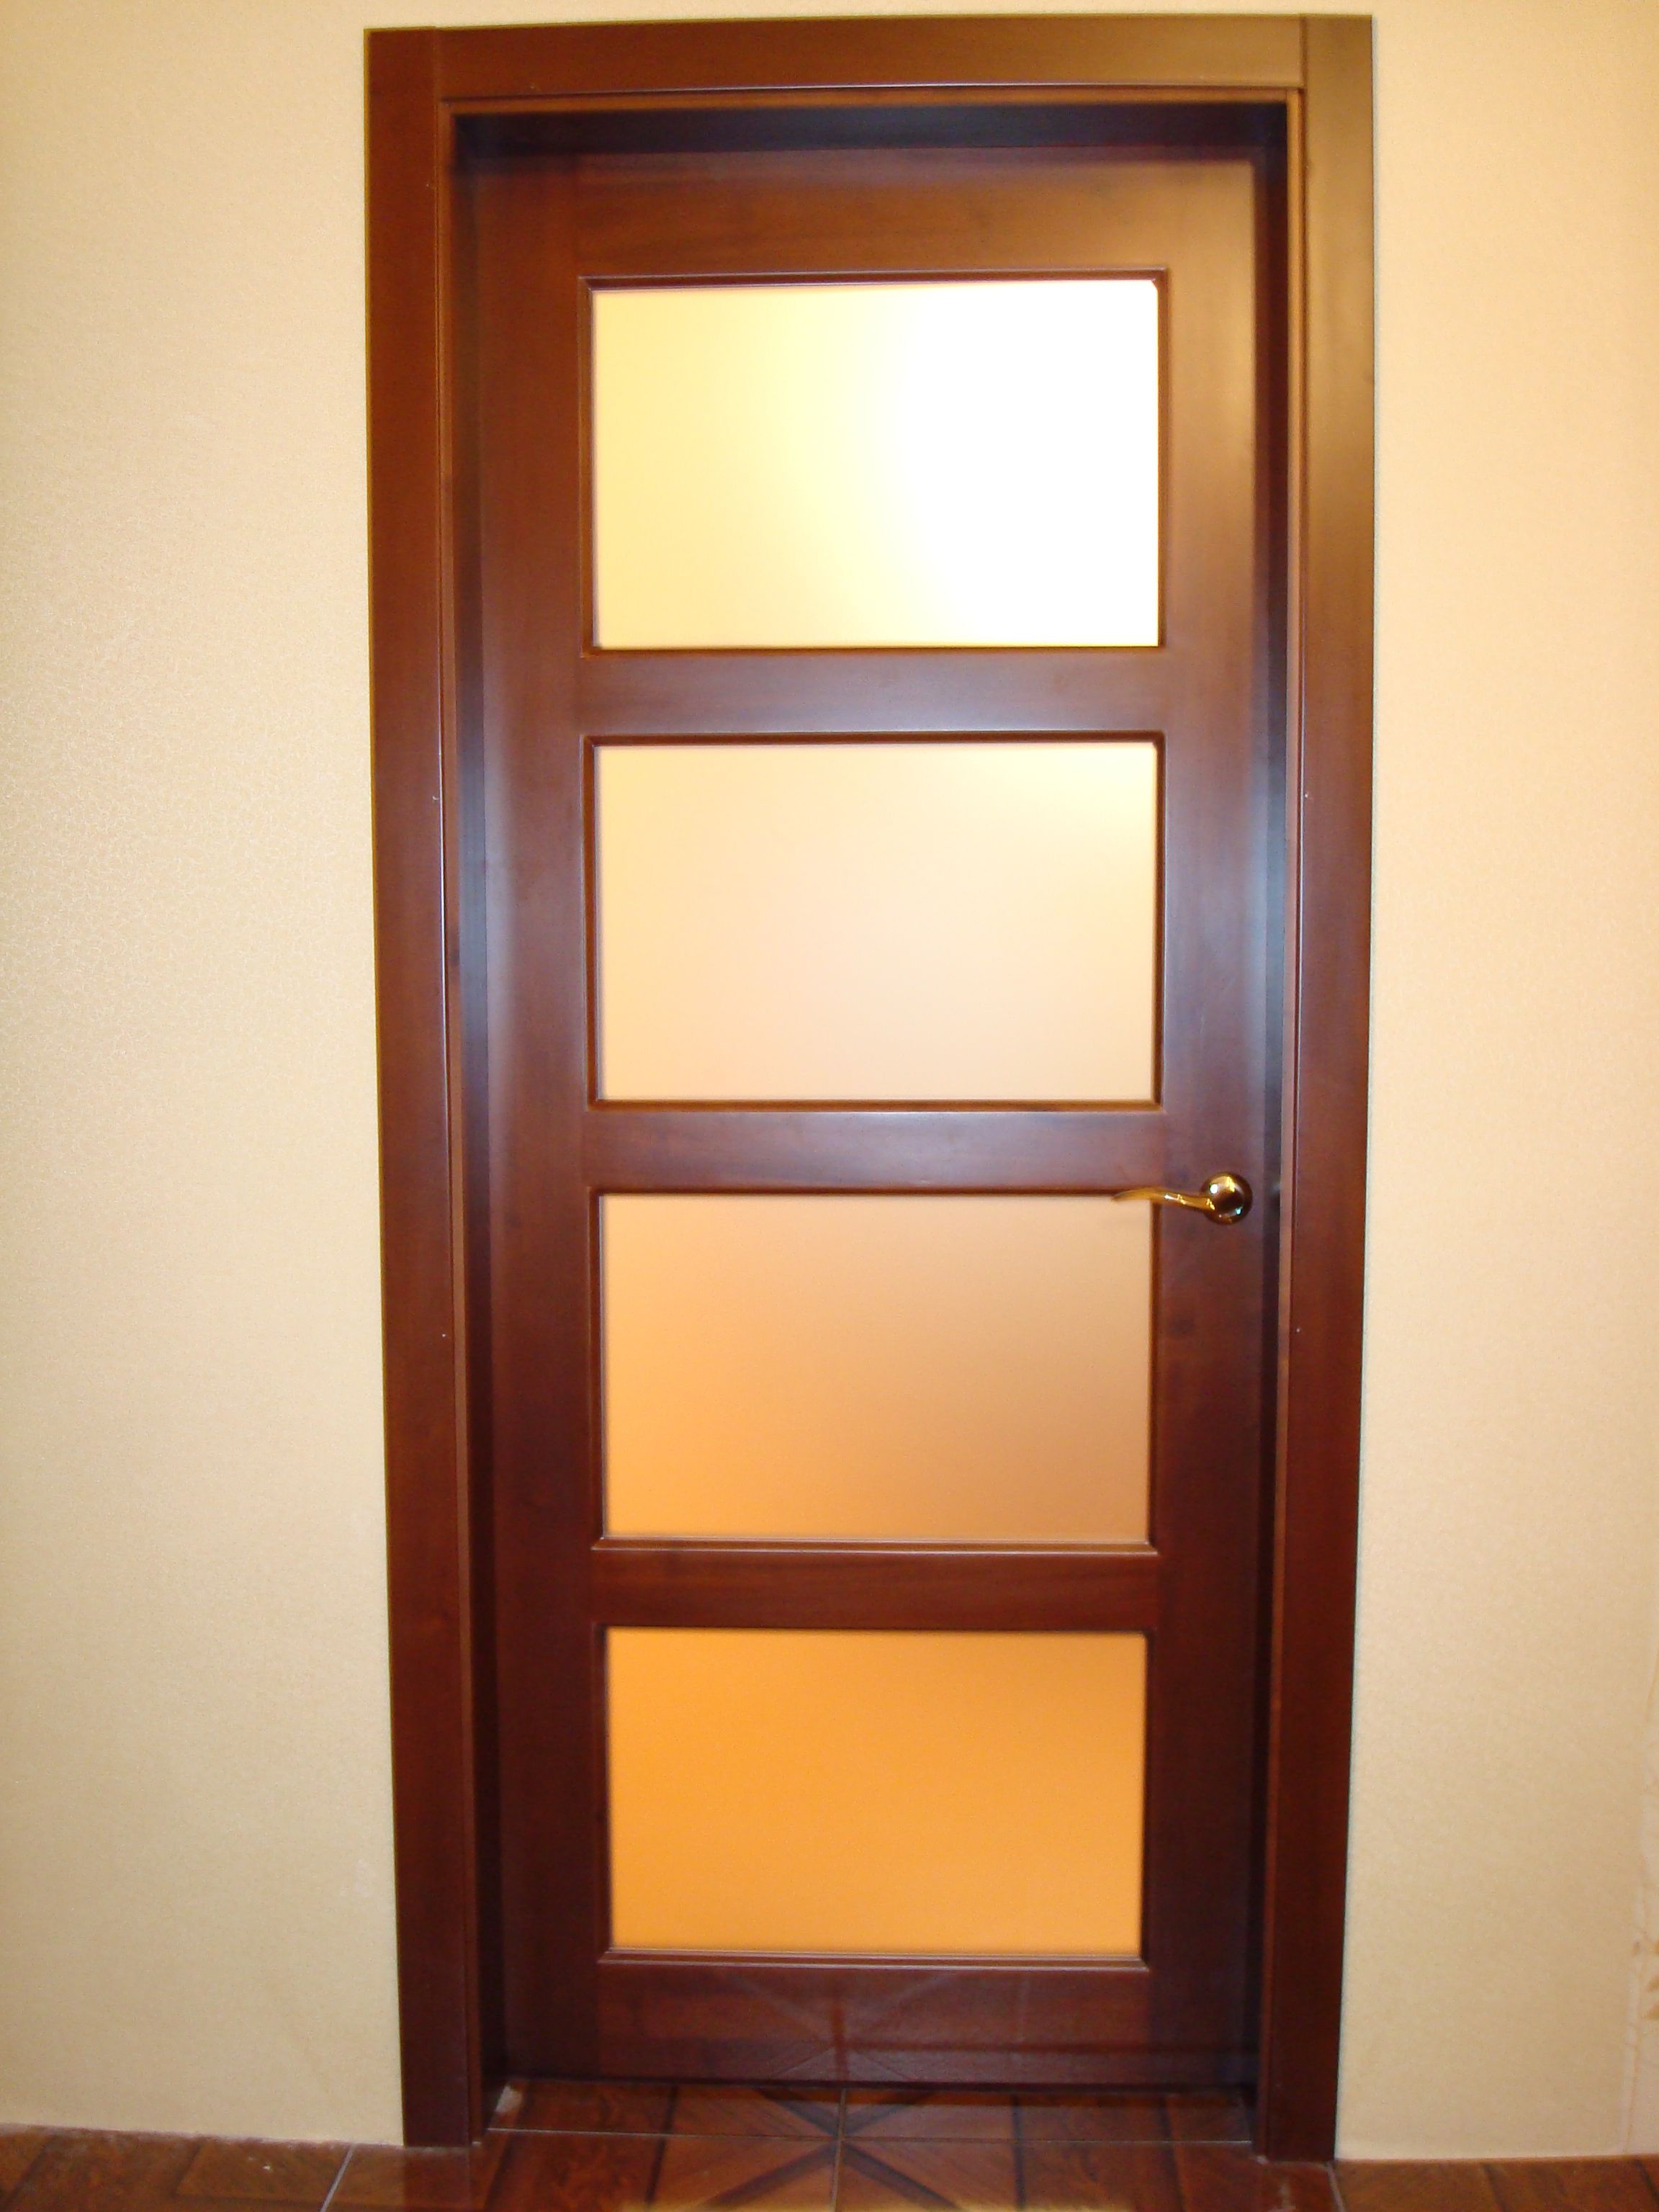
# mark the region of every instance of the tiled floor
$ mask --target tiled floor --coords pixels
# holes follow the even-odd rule
[[[1443,2166],[1263,2166],[1248,2152],[1244,2108],[1231,2097],[797,2091],[536,2082],[510,2087],[484,2142],[470,2151],[407,2152],[377,2147],[286,2145],[150,2136],[0,2130],[0,2208],[24,2212],[365,2212],[365,2208],[405,2208],[405,2212],[684,2212],[711,2206],[737,2212],[1010,2212],[1024,2206],[1060,2212],[1656,2212],[1659,2161],[1607,2160]]]

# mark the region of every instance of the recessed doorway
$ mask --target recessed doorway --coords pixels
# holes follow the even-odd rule
[[[1351,1619],[1364,1059],[1364,658],[1368,635],[1367,322],[1329,327],[1340,226],[1369,222],[1369,142],[1313,185],[1308,144],[1352,123],[1370,65],[1364,26],[1071,21],[374,34],[371,41],[378,750],[395,1673],[407,2098],[415,2139],[453,2138],[499,2073],[811,2082],[1261,2087],[1263,2142],[1316,2153],[1332,2119]]]

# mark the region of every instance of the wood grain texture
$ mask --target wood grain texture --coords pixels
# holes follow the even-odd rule
[[[389,33],[371,42],[368,94],[369,359],[376,971],[380,1077],[380,1142],[388,1547],[401,2047],[406,2133],[412,2142],[466,2141],[482,2120],[473,1723],[464,1263],[457,1228],[459,1131],[452,1089],[451,973],[459,945],[448,928],[453,785],[447,786],[445,537],[437,290],[440,161],[434,33]]]
[[[1306,18],[1303,523],[1299,563],[1301,673],[1289,776],[1292,883],[1281,1298],[1278,1500],[1264,1936],[1260,2143],[1274,2158],[1328,2158],[1334,2142],[1346,1881],[1357,1540],[1367,1103],[1372,646],[1373,290],[1370,19]]]
[[[200,2142],[186,2165],[176,2190],[179,2200],[193,2203],[208,2200],[305,2209],[308,2212],[325,2204],[344,2164],[346,2152],[343,2145],[278,2143],[210,2138]]]
[[[1474,2162],[1374,2162],[1341,2160],[1335,2170],[1346,2212],[1499,2212],[1485,2166]]]
[[[1150,648],[1120,648],[1111,657],[1056,648],[1043,652],[1041,669],[1031,668],[1029,652],[986,647],[972,651],[869,651],[850,664],[845,655],[806,650],[679,654],[646,651],[586,659],[578,673],[578,708],[584,727],[596,738],[729,736],[743,732],[811,738],[826,732],[956,736],[975,733],[1150,732],[1166,721],[1172,664]]]
[[[842,2094],[836,2089],[698,2084],[679,2086],[675,2092],[670,2122],[671,2134],[755,2136],[796,2141],[834,2140],[840,2129]]]
[[[976,2208],[1012,2202],[1019,2194],[1016,2154],[1012,2139],[1003,2143],[982,2139],[881,2139],[872,2142],[860,2136],[843,2144],[836,2204],[847,2212],[908,2212],[919,2203],[934,2207]]]
[[[647,2203],[662,2156],[661,2141],[648,2137],[521,2134],[508,2138],[487,2200],[489,2212],[629,2212]]]
[[[53,2135],[40,2152],[8,2204],[27,2212],[154,2212],[154,2208],[176,2203],[178,2185],[197,2148],[190,2139],[175,2136],[78,2133]]]
[[[498,2107],[491,2126],[510,2131],[524,2129],[541,2132],[612,2133],[656,2136],[666,2131],[676,2099],[675,2087],[667,2082],[628,2081],[600,2082],[533,2079],[514,2084]]]
[[[1268,2140],[1307,2146],[1329,2140],[1340,1974],[1351,1601],[1353,1382],[1358,1361],[1357,1155],[1345,1136],[1363,1130],[1364,847],[1360,766],[1369,700],[1369,444],[1370,164],[1368,33],[1340,20],[1075,18],[926,22],[567,27],[550,31],[373,33],[370,39],[370,267],[379,958],[386,1212],[387,1401],[400,1948],[406,2112],[412,2136],[459,2140],[480,2107],[490,2042],[488,1884],[478,1883],[479,1780],[489,1790],[488,1680],[471,1672],[482,1547],[466,1463],[482,1433],[466,1398],[466,1331],[480,1321],[464,1248],[477,1237],[476,1182],[468,1188],[466,1028],[446,1006],[443,984],[477,975],[443,936],[467,901],[460,825],[444,798],[447,698],[467,718],[465,653],[443,666],[446,626],[465,619],[465,574],[444,585],[438,294],[457,228],[437,150],[454,101],[489,111],[479,127],[570,114],[619,145],[665,143],[690,118],[694,143],[826,143],[916,131],[981,144],[1022,113],[1028,141],[1159,135],[1109,105],[1126,92],[1161,100],[1164,143],[1189,143],[1204,107],[1170,100],[1182,87],[1292,118],[1292,183],[1308,152],[1317,156],[1297,240],[1308,250],[1306,540],[1325,595],[1304,600],[1291,660],[1307,663],[1293,854],[1304,941],[1325,945],[1302,985],[1291,1045],[1320,1079],[1287,1094],[1289,1130],[1302,1144],[1285,1216],[1280,1389],[1287,1445],[1278,1510],[1273,1827],[1297,1826],[1291,1852],[1270,1854],[1263,2043]],[[874,656],[847,698],[853,726],[927,730],[1162,726],[1170,708],[1150,655],[1121,656],[1110,694],[1091,693],[1079,656],[1056,656],[1035,689],[1014,655],[940,656],[937,685],[903,656]],[[739,726],[812,732],[840,679],[828,656],[713,656],[696,668],[643,654],[625,666],[588,657],[575,678],[585,726],[610,736],[721,731],[735,700]],[[848,1176],[860,1132],[836,1134],[821,1121],[783,1133],[769,1175]],[[652,1172],[636,1129],[592,1135],[586,1169]],[[718,1176],[720,1148],[700,1132],[680,1139],[684,1161]],[[901,1142],[876,1187],[903,1187],[918,1162]],[[1036,1188],[1087,1188],[1074,1154]],[[1294,133],[1303,80],[1309,85],[1305,146]],[[1253,143],[1258,122],[1237,122],[1232,143]],[[913,87],[940,86],[924,118]],[[1290,1268],[1304,1230],[1309,1264]]]
[[[1262,1279],[1271,1208],[1224,1233],[1189,1216],[1159,1222],[1155,1409],[1157,1563],[983,1552],[951,1560],[923,1547],[738,1547],[589,1546],[599,1503],[593,1201],[605,1189],[831,1188],[943,1190],[1200,1180],[1223,1162],[1269,1188],[1262,844],[1268,832],[1256,714],[1255,362],[1255,179],[1246,162],[1146,165],[1069,154],[1026,161],[981,152],[846,155],[523,161],[481,167],[474,185],[484,744],[489,763],[493,1419],[507,2044],[520,2068],[738,2075],[951,2078],[1088,2081],[1235,2078],[1249,2038],[1247,1971]],[[683,259],[708,267],[1010,270],[1077,264],[1168,267],[1173,385],[1162,694],[1165,819],[1163,1083],[1155,1113],[592,1107],[581,817],[590,762],[579,692],[590,666],[579,562],[582,283]],[[1062,1977],[984,1962],[969,1972],[604,1959],[596,2014],[591,1991],[605,1912],[598,1632],[620,1613],[633,1625],[882,1622],[914,1628],[1145,1620],[1158,1593],[1150,1700],[1146,1974],[1079,1966]],[[731,738],[767,738],[740,686],[717,688],[740,656],[662,656],[700,674],[713,726]],[[820,734],[895,721],[850,651]],[[1099,689],[1075,697],[1081,730],[1111,728],[1115,657],[1095,655]],[[1079,685],[1077,655],[1024,654],[1020,683],[1041,696],[1051,658]]]
[[[1166,1115],[1139,1109],[804,1108],[637,1107],[604,1105],[587,1111],[581,1127],[585,1170],[595,1186],[609,1190],[893,1190],[942,1189],[1034,1192],[1084,1192],[1214,1171],[1194,1164],[1209,1155],[1176,1148]]]
[[[846,2092],[842,2118],[843,2136],[877,2148],[884,2140],[980,2142],[1012,2147],[1016,2136],[1016,2098],[1006,2090],[938,2089],[854,2089]]]
[[[634,2085],[572,2081],[510,2084],[485,2137],[466,2149],[330,2146],[39,2130],[0,2130],[0,2205],[16,2212],[319,2212],[325,2204],[353,2212],[629,2212],[666,2207],[791,2207],[796,2212],[956,2206],[969,2212],[1652,2212],[1651,2160],[1625,2159],[1475,2162],[1268,2162],[1211,2135],[1218,2104],[1212,2092],[1152,2096],[982,2090],[800,2089],[661,2082]],[[1034,2112],[1115,2115],[1109,2130],[1033,2132]]]
[[[52,2131],[44,2128],[0,2126],[0,2204],[6,2203],[51,2137]]]
[[[1171,2139],[1178,2142],[1231,2145],[1248,2145],[1251,2133],[1251,2111],[1246,2100],[1240,2094],[1224,2092],[1196,2092],[1165,2100],[1166,2118]]]
[[[985,1965],[971,1961],[729,1958],[610,1953],[599,1962],[599,2046],[607,2069],[623,2074],[779,2081],[986,2085],[1133,2080],[1212,2080],[1231,2060],[1228,2052],[1150,2050],[1151,1978],[1143,1966]]]
[[[594,1619],[612,1626],[1038,1631],[1154,1630],[1158,1618],[1158,1560],[1152,1551],[1012,1550],[896,1545],[728,1545],[612,1540],[596,1547],[591,1558]]]
[[[504,2137],[492,2133],[477,2144],[461,2148],[403,2148],[379,2146],[359,2147],[352,2152],[328,2206],[346,2212],[482,2212],[489,2200],[506,2145]]]
[[[676,2134],[665,2143],[653,2191],[653,2204],[678,2208],[738,2204],[790,2209],[790,2212],[830,2212],[836,2194],[836,2161],[835,2140],[800,2141],[746,2136],[717,2137]]]
[[[460,142],[469,156],[495,158],[534,155],[789,151],[978,147],[1107,147],[1138,153],[1254,150],[1285,94],[1263,95],[1253,88],[1117,88],[1101,83],[1040,87],[969,82],[943,89],[857,85],[819,91],[784,89],[546,96],[529,103],[460,102],[453,108]]]
[[[573,2074],[593,2069],[594,1972],[605,1916],[593,1735],[600,1694],[599,1643],[586,1613],[586,1553],[595,1531],[591,1359],[592,1280],[588,1196],[580,1172],[580,1127],[586,1092],[583,763],[578,748],[556,740],[572,728],[572,682],[580,641],[577,308],[568,168],[546,164],[477,176],[469,199],[475,252],[481,704],[489,878],[490,1254],[496,1689],[499,1735],[504,2035],[515,2066]]]
[[[1173,2151],[1164,2144],[1026,2144],[1024,2148],[1021,2161],[1023,2202],[1030,2208],[1054,2208],[1054,2212],[1183,2212]]]
[[[1269,2164],[1238,2148],[1182,2144],[1175,2154],[1183,2212],[1344,2212],[1328,2166],[1316,2162]],[[1430,2212],[1425,2202],[1420,2212]]]
[[[346,2147],[245,2142],[222,2139],[76,2132],[51,2135],[9,2195],[0,2192],[0,2203],[40,2212],[321,2212],[346,2161]]]
[[[1492,2162],[1486,2171],[1500,2212],[1653,2212],[1655,2199],[1642,2168],[1634,2160],[1591,2159]]]
[[[1029,89],[1102,86],[1118,90],[1206,88],[1230,91],[1289,88],[1301,82],[1302,54],[1296,18],[1244,17],[1030,17],[871,21],[536,27],[460,31],[446,34],[441,43],[442,96],[458,104],[647,96],[685,91],[760,92],[975,86]]]

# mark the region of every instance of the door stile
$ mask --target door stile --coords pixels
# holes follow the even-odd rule
[[[546,519],[575,510],[574,441],[524,434],[543,409],[575,416],[574,282],[550,282],[545,256],[569,258],[569,166],[548,162],[531,171],[481,171],[471,182],[477,253],[477,357],[483,672],[490,954],[492,1258],[497,1664],[501,1772],[504,2028],[510,2058],[556,2073],[591,2070],[596,2056],[581,2024],[595,2002],[594,1961],[605,1906],[594,1840],[601,1800],[584,1728],[565,1717],[597,1711],[602,1690],[586,1605],[585,1559],[593,1518],[591,1240],[580,1170],[587,1022],[580,961],[546,960],[548,945],[580,946],[585,932],[581,760],[574,743],[549,745],[549,731],[574,732],[580,548]],[[551,991],[522,988],[530,970],[561,978]],[[509,1175],[504,1164],[527,1160],[536,1171]]]

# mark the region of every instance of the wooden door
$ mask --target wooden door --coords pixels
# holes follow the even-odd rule
[[[478,162],[465,204],[468,301],[458,443],[477,475],[463,604],[476,603],[487,886],[490,1429],[506,2056],[517,2071],[864,2081],[1174,2083],[1240,2080],[1253,2047],[1250,1933],[1257,1708],[1264,1346],[1273,1237],[1267,916],[1273,897],[1256,177],[1244,159],[1139,157],[1097,149],[543,154]],[[800,643],[717,607],[706,634],[623,605],[605,562],[627,534],[605,515],[599,441],[631,418],[604,383],[607,300],[885,286],[1133,285],[1151,293],[1159,456],[1150,635],[1090,634],[1069,616],[895,640],[879,612],[833,617]],[[1048,776],[1050,827],[1130,793],[1147,884],[1123,945],[1100,957],[1146,977],[1144,1073],[1066,1057],[1096,1017],[1053,990],[1041,927],[1028,974],[998,1000],[977,970],[936,1081],[924,1071],[869,1086],[855,1050],[815,1090],[757,1013],[751,1073],[726,1085],[703,1047],[730,980],[708,945],[752,950],[765,872],[749,864],[834,813],[858,859],[827,866],[847,901],[845,939],[908,875],[904,838],[937,869],[943,937],[914,975],[951,973],[972,909],[995,962],[1002,828]],[[900,1432],[925,1285],[978,1274],[986,1285],[942,1364],[917,1381],[937,1425],[963,1427],[951,1376],[995,1414],[948,1447],[928,1504],[892,1503],[910,1478],[906,1445],[862,1523],[788,1456],[841,1418],[823,1344],[875,1316]],[[695,1469],[738,1449],[720,1425],[747,1392],[793,1389],[810,1369],[823,1418],[775,1423],[745,1502],[702,1502]],[[812,1033],[913,946],[860,971],[844,941],[799,963],[774,1002]],[[1225,1171],[1258,1194],[1243,1221],[1115,1201],[1127,1188],[1193,1189]],[[954,1082],[1048,994],[1057,1054]],[[636,1049],[653,990],[689,1018],[678,1059]],[[673,901],[736,884],[735,921],[677,932]],[[1102,1453],[1097,1489],[1054,1472],[1065,1453]],[[960,458],[1018,435],[987,417]],[[1105,1464],[1127,1434],[1145,1455],[1127,1478]],[[1139,1378],[1105,1413],[1099,1370]],[[767,1352],[793,1316],[806,1352]],[[987,773],[1006,776],[1006,809],[984,799]]]

